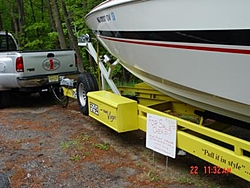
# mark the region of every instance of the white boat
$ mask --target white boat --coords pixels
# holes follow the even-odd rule
[[[122,65],[133,74],[158,90],[172,97],[200,108],[249,123],[250,119],[250,79],[250,13],[249,9],[250,5],[250,0],[199,0],[109,0],[102,3],[96,7],[86,15],[85,20],[87,25],[95,34],[102,44],[109,52],[120,60]]]

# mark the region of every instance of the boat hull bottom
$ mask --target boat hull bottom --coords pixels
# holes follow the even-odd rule
[[[240,120],[245,122],[250,123],[250,117],[247,115],[250,110],[250,106],[232,101],[216,96],[212,95],[185,87],[158,77],[145,72],[135,67],[125,63],[121,62],[122,66],[134,75],[152,87],[161,92],[171,97],[191,105],[205,110],[213,112],[232,118]]]

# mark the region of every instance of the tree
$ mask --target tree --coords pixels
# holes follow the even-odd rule
[[[54,13],[54,17],[55,23],[59,38],[60,45],[61,49],[66,49],[67,47],[65,37],[63,32],[62,23],[60,17],[59,9],[58,8],[58,4],[57,0],[52,0],[51,2],[53,7]]]
[[[72,28],[72,27],[69,20],[70,20],[66,6],[64,0],[60,0],[61,2],[61,4],[62,12],[64,16],[64,20],[66,24],[67,29],[69,37],[69,40],[75,50],[77,54],[78,62],[78,67],[81,72],[85,71],[84,70],[83,66],[83,62],[82,58],[78,45],[76,38],[73,33]]]
[[[0,11],[0,31],[3,30],[3,26],[2,17],[2,11]]]
[[[49,24],[51,28],[51,30],[50,35],[52,36],[56,36],[52,38],[58,39],[57,38],[56,32],[57,33],[56,27],[53,16],[53,12],[51,6],[50,0],[47,0],[48,8]],[[57,40],[55,40],[54,43],[55,48],[58,49],[59,49],[59,41]]]
[[[77,42],[77,38],[83,34],[91,34],[91,32],[84,23],[84,16],[94,7],[104,0],[0,0],[0,30],[7,30],[15,35],[21,50],[37,50],[60,49],[58,48],[64,49],[69,47],[75,49],[78,59],[78,63],[80,71],[87,70],[95,70],[95,63],[90,55],[88,54],[84,48],[79,48]],[[116,75],[122,77],[124,81],[128,77],[127,72],[123,72],[122,68],[117,68]],[[106,53],[104,48],[100,47],[100,54]]]
[[[18,13],[18,24],[19,28],[18,28],[20,33],[23,34],[23,27],[25,24],[25,20],[24,7],[23,0],[16,0],[17,7]]]
[[[14,28],[14,33],[15,33],[18,44],[20,44],[19,36],[18,33],[19,33],[18,28],[18,24],[16,19],[15,16],[14,12],[13,7],[10,0],[7,1],[8,5],[8,8],[10,12],[12,20],[12,24]],[[9,30],[7,28],[4,30]]]

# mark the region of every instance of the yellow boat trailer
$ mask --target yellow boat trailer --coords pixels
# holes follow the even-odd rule
[[[119,133],[130,131],[139,130],[146,132],[147,118],[147,114],[152,114],[176,120],[178,126],[176,138],[177,138],[176,147],[208,162],[216,166],[206,169],[202,169],[205,174],[215,174],[232,173],[250,182],[250,142],[223,132],[225,130],[229,129],[231,126],[213,121],[206,123],[203,118],[198,116],[193,113],[196,108],[176,100],[163,94],[144,84],[139,84],[132,88],[126,87],[118,88],[121,93],[128,92],[132,92],[136,95],[137,101],[113,93],[105,90],[88,92],[88,100],[89,116],[109,127]],[[74,98],[74,91],[71,89],[64,88],[64,92],[66,96]],[[195,173],[199,169],[193,169]]]
[[[227,132],[232,126],[214,121],[210,119],[206,119],[195,114],[194,113],[195,110],[203,111],[202,110],[184,103],[176,100],[158,91],[143,83],[135,85],[135,87],[121,87],[115,90],[115,92],[105,90],[97,91],[90,91],[86,93],[88,109],[88,115],[119,133],[136,130],[147,131],[147,114],[152,114],[176,120],[177,124],[176,143],[176,147],[214,165],[206,169],[202,169],[205,174],[215,174],[232,173],[250,182],[250,141],[231,134]],[[65,97],[66,96],[77,99],[76,88],[63,87]],[[137,98],[135,100],[122,96],[127,93],[132,94]],[[97,61],[96,55],[92,55],[95,59]],[[193,169],[194,173],[199,169]],[[91,45],[88,49],[93,50]],[[101,69],[103,65],[99,63]],[[112,76],[107,76],[105,77],[109,78]],[[113,71],[108,70],[109,73]]]

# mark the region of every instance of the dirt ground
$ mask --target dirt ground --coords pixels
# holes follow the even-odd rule
[[[35,187],[52,188],[67,188],[119,188],[124,187],[128,188],[147,187],[193,188],[200,187],[250,187],[250,183],[233,175],[205,175],[201,172],[197,175],[190,174],[191,166],[197,166],[201,167],[208,164],[190,155],[182,156],[178,156],[175,160],[171,159],[168,160],[168,166],[166,166],[166,158],[149,150],[145,146],[145,133],[140,131],[119,134],[90,118],[82,115],[79,111],[76,101],[70,101],[68,108],[63,108],[51,101],[47,101],[36,95],[30,96],[21,96],[13,98],[14,104],[7,108],[0,110],[0,171],[6,174],[10,178],[11,188],[31,188]]]

